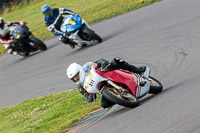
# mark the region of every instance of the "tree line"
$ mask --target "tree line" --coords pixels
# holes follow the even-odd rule
[[[23,0],[0,0],[0,13],[3,13],[3,10],[6,8],[10,8],[14,5],[18,4]]]

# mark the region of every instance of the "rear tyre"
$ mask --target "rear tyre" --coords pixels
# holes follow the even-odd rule
[[[34,36],[32,35],[30,39],[32,43],[33,43],[35,48],[39,50],[43,51],[47,50],[47,48],[45,44],[40,40]]]
[[[150,78],[151,80],[149,93],[154,94],[160,93],[162,91],[163,87],[161,83],[156,79],[150,76]]]
[[[92,30],[90,29],[86,26],[85,25],[82,29],[81,34],[80,32],[80,37],[85,40],[87,41],[91,41],[94,40],[98,41],[98,43],[102,42],[102,38],[98,35]]]
[[[107,99],[112,102],[126,107],[130,107],[133,108],[138,106],[139,105],[139,101],[138,98],[133,95],[127,91],[123,94],[117,89],[113,87],[109,86],[108,86],[102,91],[102,95]]]

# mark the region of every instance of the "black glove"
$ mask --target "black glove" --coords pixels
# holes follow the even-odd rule
[[[78,85],[78,88],[81,94],[84,95],[87,91],[80,85]]]
[[[85,96],[86,100],[89,102],[93,102],[96,98],[96,94],[87,94],[89,95]]]
[[[144,72],[145,72],[146,68],[146,66],[142,66],[137,68],[137,72],[140,74]]]
[[[118,57],[114,58],[111,62],[111,64],[109,68],[111,70],[115,70],[121,68],[120,66],[124,66],[122,65],[126,62],[122,59],[124,58]]]
[[[102,68],[103,69],[110,64],[109,61],[108,61],[103,58],[102,58],[95,62],[97,65],[96,69]]]

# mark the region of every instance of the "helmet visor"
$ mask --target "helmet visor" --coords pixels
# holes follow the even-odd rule
[[[46,16],[51,16],[52,12],[52,9],[47,10],[44,14]]]
[[[72,78],[70,79],[75,83],[79,81],[79,73],[78,73]]]

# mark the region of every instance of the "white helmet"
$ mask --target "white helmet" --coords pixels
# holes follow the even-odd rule
[[[79,81],[74,81],[73,78],[75,76],[79,73],[82,67],[82,66],[76,63],[72,63],[72,65],[71,63],[67,69],[66,73],[69,79],[70,79],[74,82],[76,83]]]

